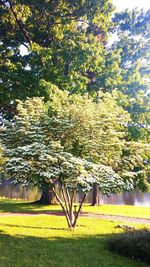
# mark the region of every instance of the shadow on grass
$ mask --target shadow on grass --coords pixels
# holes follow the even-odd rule
[[[138,267],[146,267],[145,264],[135,262],[126,258],[113,254],[107,250],[107,239],[110,235],[104,235],[81,237],[70,238],[56,237],[51,238],[53,239],[39,237],[29,236],[11,236],[1,231],[0,234],[0,267],[13,267],[11,266],[19,267],[32,267],[36,266],[41,267],[47,267],[51,266],[58,267],[109,267],[107,266],[116,267]]]
[[[55,230],[59,231],[62,230],[66,230],[66,228],[60,228],[56,227],[58,228],[54,227],[56,228],[52,227],[41,227],[37,226],[39,227],[31,226],[20,225],[19,223],[19,225],[15,224],[8,224],[0,223],[0,226],[8,227],[15,228],[17,227],[20,228],[35,229],[50,230]]]
[[[55,214],[56,213],[60,213],[61,216],[61,208],[58,207],[60,206],[54,205],[56,206],[48,205],[38,204],[35,202],[21,202],[16,200],[8,199],[0,199],[0,213],[6,213],[4,212],[14,213],[35,213],[37,214],[46,213],[50,212]]]

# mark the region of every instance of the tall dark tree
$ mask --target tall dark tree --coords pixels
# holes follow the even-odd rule
[[[1,0],[0,11],[1,20],[0,33],[0,47],[1,53],[0,64],[1,80],[0,84],[1,88],[1,108],[7,110],[11,109],[16,98],[21,99],[28,97],[43,95],[46,96],[48,92],[43,92],[39,86],[40,79],[44,79],[58,86],[62,90],[66,89],[72,92],[85,92],[88,87],[94,86],[99,87],[98,80],[95,78],[100,76],[101,72],[101,67],[104,63],[103,55],[104,53],[104,44],[107,40],[108,30],[111,24],[111,16],[113,8],[111,0],[89,0],[77,1],[67,0],[63,1],[59,0],[53,1],[35,1]],[[20,44],[27,48],[28,54],[21,56],[20,51]]]

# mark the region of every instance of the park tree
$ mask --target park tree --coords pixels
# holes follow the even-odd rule
[[[134,149],[132,152],[132,169],[131,166],[131,148],[129,153],[124,153],[125,149],[129,148],[130,143],[123,140],[125,133],[123,122],[128,123],[128,114],[121,109],[116,108],[118,112],[120,109],[121,123],[118,116],[112,122],[112,113],[109,117],[110,112],[105,114],[108,104],[115,114],[115,105],[110,96],[110,95],[99,102],[94,102],[91,98],[87,98],[76,95],[72,98],[67,97],[68,92],[63,92],[55,87],[55,92],[46,108],[41,98],[34,98],[26,100],[25,102],[19,101],[17,108],[18,115],[14,119],[13,123],[7,120],[5,125],[2,129],[1,137],[6,148],[6,157],[8,157],[7,166],[6,170],[12,179],[14,176],[14,181],[20,182],[25,185],[30,181],[34,184],[38,185],[43,191],[43,193],[41,201],[47,201],[49,196],[47,192],[51,189],[50,180],[40,177],[53,171],[49,167],[49,160],[45,160],[44,153],[55,153],[67,157],[68,162],[72,157],[74,162],[76,157],[81,164],[87,162],[101,166],[107,165],[108,170],[112,168],[119,173],[119,177],[132,189],[139,188],[143,180],[143,185],[148,185],[147,180],[144,176],[140,175],[140,184],[134,169],[138,160],[135,143],[133,145]],[[92,185],[99,187],[99,182],[95,181]],[[78,143],[74,146],[74,139],[78,137]],[[109,128],[108,132],[106,128],[106,120]],[[24,173],[19,176],[20,169]],[[34,176],[31,166],[34,171],[37,170]],[[92,137],[89,133],[92,128]],[[25,172],[28,178],[24,179]],[[94,110],[96,104],[99,108]],[[38,176],[38,168],[40,172],[40,176]],[[64,104],[64,114],[62,111]],[[14,155],[18,155],[16,160]],[[74,110],[75,106],[79,109]],[[89,154],[92,149],[91,157]],[[142,163],[143,157],[140,158]],[[97,113],[101,108],[101,112]],[[101,135],[97,135],[100,131]],[[115,154],[114,158],[111,154]],[[54,158],[51,155],[50,159]],[[115,134],[114,138],[111,137]],[[139,172],[138,175],[143,173]],[[95,125],[93,123],[95,119]],[[84,137],[86,137],[86,143]]]
[[[75,228],[79,214],[87,193],[90,191],[95,183],[99,186],[101,192],[108,195],[111,193],[120,192],[121,190],[130,188],[129,184],[112,170],[112,168],[101,164],[97,164],[78,157],[74,157],[71,153],[66,152],[58,139],[56,132],[57,125],[59,124],[62,128],[71,127],[67,125],[67,120],[62,122],[57,119],[48,117],[43,108],[43,103],[41,98],[32,98],[34,99],[29,99],[24,102],[19,101],[18,108],[18,115],[15,116],[14,124],[7,121],[7,125],[2,129],[1,134],[2,139],[5,146],[5,154],[7,157],[5,168],[6,168],[6,174],[13,179],[14,183],[22,183],[24,186],[31,182],[41,188],[44,184],[48,184],[62,208],[66,217],[69,228]],[[76,212],[73,211],[73,203],[75,200],[75,196],[78,189],[82,194],[82,199]],[[55,188],[56,183],[60,184],[61,195],[58,194]]]
[[[145,152],[149,149],[144,142],[139,150],[139,143],[128,140],[129,136],[128,129],[128,125],[131,121],[128,113],[118,106],[114,96],[110,94],[100,94],[94,99],[88,95],[83,96],[75,94],[71,95],[66,91],[59,90],[56,86],[43,82],[41,86],[45,86],[47,91],[50,91],[49,100],[45,106],[41,98],[37,98],[29,99],[24,102],[18,101],[17,111],[18,115],[14,117],[14,121],[10,122],[6,120],[7,134],[3,136],[4,143],[11,149],[15,149],[18,145],[18,139],[19,141],[19,145],[25,146],[31,144],[35,140],[41,140],[41,134],[46,143],[50,140],[58,142],[63,146],[65,152],[71,153],[75,157],[79,157],[88,161],[109,166],[118,172],[120,176],[129,178],[130,174],[136,178],[138,174],[142,175],[141,169],[145,175],[143,177],[145,185],[147,183],[146,174],[145,172],[146,166],[143,165],[143,161],[148,159]],[[45,181],[42,185],[42,196],[39,202],[42,203],[51,203],[53,198],[53,194],[48,183]],[[134,188],[137,188],[138,183],[135,178],[133,185]],[[137,167],[137,161],[139,164],[139,157],[140,159],[139,169]],[[95,193],[93,195],[93,199],[97,199]],[[94,187],[96,191],[97,186],[95,183]],[[15,124],[15,131],[12,130]],[[94,200],[92,204],[96,204]]]
[[[101,68],[104,63],[105,44],[108,38],[108,30],[111,25],[111,16],[113,9],[112,0],[103,0],[76,1],[68,0],[63,1],[59,0],[55,1],[31,1],[5,0],[1,0],[0,11],[1,19],[0,36],[0,47],[1,55],[0,62],[1,80],[0,84],[1,88],[1,109],[14,113],[14,103],[16,98],[24,100],[28,97],[39,96],[45,96],[46,92],[40,91],[39,83],[40,79],[43,79],[57,85],[60,89],[83,93],[88,89],[90,91],[93,86],[98,89],[99,85],[98,78],[101,74]],[[26,48],[26,53],[23,57],[20,52],[20,47]]]
[[[90,161],[107,165],[113,167],[114,163],[120,158],[122,148],[124,144],[122,139],[125,134],[123,122],[126,123],[129,119],[128,114],[115,105],[115,101],[109,95],[99,102],[99,100],[93,101],[93,99],[87,95],[83,97],[79,95],[71,95],[66,91],[63,92],[56,87],[44,82],[44,86],[50,87],[51,94],[50,95],[50,99],[47,103],[46,107],[44,109],[44,104],[41,98],[36,98],[27,100],[24,102],[18,102],[17,110],[18,116],[14,116],[14,121],[12,122],[6,120],[7,134],[3,136],[4,143],[12,149],[18,146],[18,139],[19,141],[19,145],[27,145],[33,142],[33,140],[39,140],[42,130],[43,139],[48,140],[52,140],[59,141],[64,148],[65,151],[70,153],[75,156]],[[50,191],[49,183],[45,181],[42,185],[42,196],[39,202],[42,203],[51,203],[53,195]],[[12,131],[15,123],[15,132]],[[48,115],[45,114],[47,109]],[[110,112],[113,110],[112,115]],[[107,124],[107,130],[106,127],[106,122]]]
[[[73,229],[76,226],[77,220],[87,193],[92,190],[93,184],[97,184],[101,192],[108,195],[119,192],[125,189],[129,189],[122,178],[117,175],[111,168],[100,164],[95,164],[79,158],[74,157],[69,153],[63,152],[62,148],[59,143],[55,142],[56,143],[51,142],[48,146],[36,143],[30,145],[19,147],[10,151],[8,149],[10,160],[7,161],[6,166],[7,174],[15,176],[14,183],[18,183],[27,184],[31,182],[41,188],[43,184],[48,183],[58,202],[61,206],[67,220],[68,226]],[[74,203],[76,195],[78,191],[82,194],[80,203],[78,209],[74,212]],[[55,184],[59,184],[60,191],[59,195],[55,188]]]

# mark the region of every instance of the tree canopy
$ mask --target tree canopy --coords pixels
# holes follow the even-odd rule
[[[0,31],[1,41],[0,39],[1,55],[0,66],[2,74],[1,81],[1,97],[3,106],[11,104],[16,98],[23,99],[27,97],[37,96],[41,95],[39,84],[40,79],[44,79],[56,85],[61,89],[66,89],[72,92],[83,92],[99,81],[94,78],[100,76],[101,71],[101,67],[104,63],[103,55],[104,51],[104,43],[107,39],[107,33],[111,23],[111,16],[113,8],[110,0],[100,1],[102,0],[78,1],[56,1],[32,1],[30,4],[29,1],[8,1],[1,1],[0,11],[2,19]],[[20,50],[20,45],[26,46],[28,51],[27,55],[21,57]],[[99,40],[95,37],[99,35]]]
[[[129,189],[133,187],[111,169],[113,168],[100,164],[97,164],[78,157],[74,157],[71,153],[65,151],[65,150],[57,139],[56,130],[61,130],[58,126],[58,119],[48,117],[44,111],[42,102],[40,98],[32,98],[34,99],[29,99],[24,102],[19,101],[18,108],[18,114],[15,118],[14,124],[8,122],[8,125],[2,129],[1,136],[6,148],[4,153],[7,157],[6,164],[6,174],[13,179],[14,184],[19,182],[25,185],[31,182],[41,187],[46,183],[50,186],[62,208],[65,213],[69,228],[70,227],[75,227],[81,207],[88,191],[90,191],[95,183],[98,185],[102,193],[109,195],[111,193],[119,192],[124,189]],[[73,213],[73,203],[75,196],[77,190],[79,190],[83,193],[83,197],[78,209],[77,213]],[[60,183],[63,201],[55,189],[55,184]],[[66,128],[66,122],[61,121],[60,125]]]

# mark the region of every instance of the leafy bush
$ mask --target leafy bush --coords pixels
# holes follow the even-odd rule
[[[110,250],[116,252],[124,256],[130,257],[129,258],[142,261],[146,263],[150,263],[150,231],[146,229],[141,229],[143,230],[138,230],[130,231],[123,233],[117,235],[110,239],[109,238],[108,245]]]

